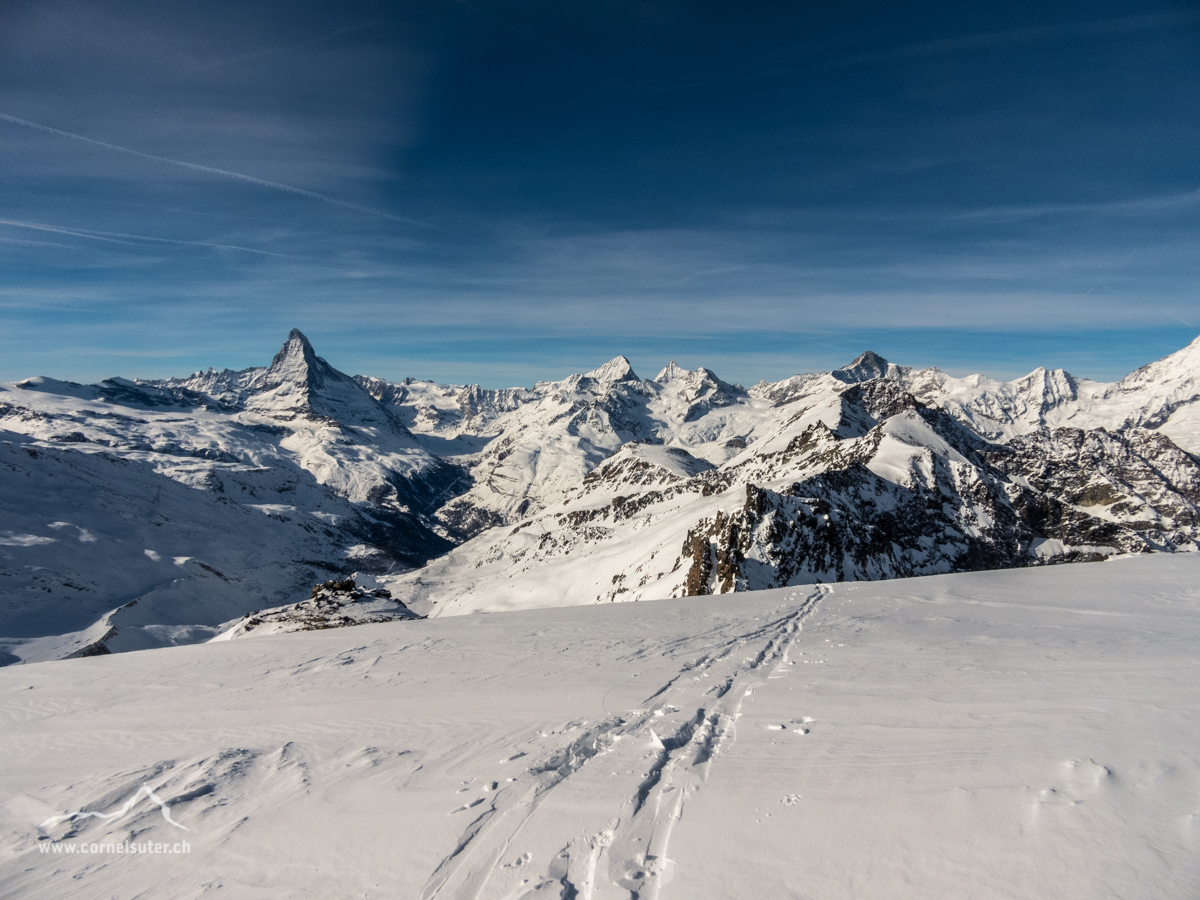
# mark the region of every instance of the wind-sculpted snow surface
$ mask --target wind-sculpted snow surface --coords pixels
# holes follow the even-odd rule
[[[860,900],[1141,897],[1190,900],[1200,879],[1200,554],[1122,559],[1104,564],[794,588],[739,595],[397,622],[0,669],[0,894],[21,897],[205,896],[641,900],[807,897]],[[188,853],[116,853],[115,846],[174,846],[186,839]]]

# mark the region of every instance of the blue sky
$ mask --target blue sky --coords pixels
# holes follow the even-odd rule
[[[745,383],[838,366],[869,347],[898,362],[1012,377],[1044,364],[1107,380],[1179,348],[1200,334],[1200,12],[1194,3],[1090,2],[1008,3],[981,10],[965,4],[619,2],[552,3],[421,0],[405,3],[90,3],[14,0],[0,6],[0,379],[43,373],[80,380],[265,364],[292,326],[305,330],[321,354],[345,371],[501,386],[563,376],[624,352],[645,377],[672,358]]]

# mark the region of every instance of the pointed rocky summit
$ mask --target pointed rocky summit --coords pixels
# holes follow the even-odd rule
[[[849,384],[858,383],[888,376],[889,371],[897,368],[887,360],[872,351],[868,350],[862,354],[847,366],[834,370],[830,374],[835,378]]]
[[[666,384],[673,380],[690,374],[691,371],[681,368],[673,358],[658,374],[654,380],[657,384]]]
[[[252,385],[253,396],[247,405],[257,411],[285,421],[297,418],[329,421],[345,425],[385,425],[399,433],[408,434],[361,385],[317,355],[307,337],[298,329],[292,329],[283,345],[257,383]]]
[[[264,379],[264,387],[274,387],[284,383],[303,384],[314,389],[320,389],[336,371],[324,360],[317,356],[310,342],[300,330],[293,328],[289,333],[288,338],[273,359]]]
[[[628,359],[622,355],[615,357],[600,367],[585,373],[585,377],[591,378],[602,383],[613,383],[640,380],[634,371]]]

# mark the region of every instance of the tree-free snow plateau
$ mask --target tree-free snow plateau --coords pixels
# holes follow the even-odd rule
[[[1200,873],[1200,554],[1150,556],[1093,564],[752,592],[738,595],[407,621],[10,667],[0,671],[0,894],[22,898],[129,897],[591,898],[880,898],[1193,898]],[[186,855],[67,853],[66,846],[188,841]],[[166,803],[175,826],[145,797],[122,817],[54,819],[77,811],[116,812],[145,786]]]

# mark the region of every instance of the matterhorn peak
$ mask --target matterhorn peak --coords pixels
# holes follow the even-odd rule
[[[293,328],[289,333],[287,338],[280,350],[273,359],[270,368],[276,370],[290,368],[304,364],[312,365],[318,360],[314,350],[308,339],[299,329]]]
[[[591,378],[602,383],[611,383],[627,381],[636,381],[640,380],[633,370],[630,362],[625,356],[621,355],[610,360],[600,367],[585,373],[585,377]]]
[[[301,385],[309,389],[320,389],[332,378],[336,380],[339,374],[322,358],[317,356],[307,337],[298,329],[293,328],[280,350],[274,357],[264,379],[264,387],[274,387],[284,384]]]
[[[271,364],[251,386],[254,396],[249,405],[282,421],[300,417],[356,425],[394,424],[387,412],[362,386],[317,355],[305,335],[299,329],[292,329],[282,347],[272,360]]]

